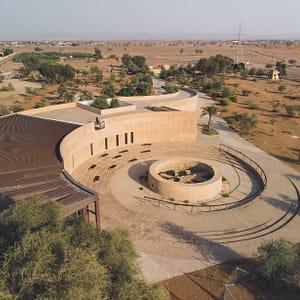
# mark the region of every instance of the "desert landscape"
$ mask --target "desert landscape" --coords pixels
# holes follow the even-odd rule
[[[278,60],[287,63],[293,61],[293,64],[288,65],[287,76],[279,80],[273,81],[266,78],[249,77],[245,78],[230,76],[226,78],[225,82],[230,90],[237,98],[237,103],[232,102],[228,105],[220,108],[223,117],[227,118],[235,114],[245,113],[257,115],[257,127],[244,137],[248,140],[296,170],[300,171],[299,154],[300,123],[299,114],[291,117],[287,115],[285,106],[299,106],[300,86],[300,70],[297,65],[300,60],[300,45],[296,42],[269,42],[265,41],[249,42],[242,45],[231,42],[221,42],[181,41],[170,42],[158,41],[151,41],[147,42],[113,42],[77,43],[73,45],[69,43],[27,44],[7,45],[13,49],[15,54],[26,52],[35,52],[35,48],[42,52],[54,51],[66,53],[78,52],[93,54],[96,47],[101,50],[103,58],[97,61],[88,59],[60,58],[60,63],[69,64],[79,71],[76,78],[81,81],[75,89],[78,101],[81,91],[87,91],[94,95],[98,95],[103,87],[111,81],[111,75],[114,74],[113,84],[118,90],[122,85],[120,75],[121,58],[124,54],[144,56],[155,73],[159,73],[162,66],[195,64],[198,60],[219,54],[235,59],[243,60],[248,70],[252,68],[266,70],[266,64],[274,66]],[[15,111],[65,102],[57,96],[58,84],[43,86],[39,80],[14,79],[14,74],[24,65],[20,62],[15,62],[12,57],[0,60],[0,70],[5,76],[0,88],[12,83],[14,90],[10,91],[0,91],[0,106],[9,107]],[[103,72],[104,78],[100,84],[96,84],[89,70],[95,65]],[[36,94],[26,94],[26,86],[40,91]],[[279,86],[284,86],[283,92],[278,90]],[[247,95],[243,95],[243,91],[248,91]],[[123,85],[129,80],[125,78]]]

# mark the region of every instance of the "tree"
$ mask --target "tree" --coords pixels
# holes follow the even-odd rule
[[[61,83],[66,81],[73,80],[76,72],[74,68],[68,64],[66,65],[59,64],[55,64],[43,63],[45,64],[41,64],[38,68],[38,70],[42,76],[44,76],[46,80],[50,82]]]
[[[128,73],[133,74],[141,73],[145,74],[149,72],[149,68],[147,64],[146,65],[146,61],[145,57],[141,56],[131,56],[127,54],[124,54],[122,57],[122,64],[127,68],[128,72]]]
[[[109,105],[107,100],[107,96],[102,95],[98,97],[93,101],[94,102],[90,105],[92,106],[99,109],[105,109],[109,108]]]
[[[232,94],[232,93],[229,88],[225,87],[223,90],[222,95],[223,98],[229,98]]]
[[[281,76],[285,76],[286,74],[287,65],[284,63],[280,61],[279,60],[276,64],[276,68],[280,73]]]
[[[256,69],[253,67],[249,70],[248,75],[250,76],[254,76],[256,73]]]
[[[106,85],[103,89],[103,91],[102,91],[104,95],[105,95],[109,98],[111,98],[115,97],[115,90],[114,86],[110,84],[111,85]]]
[[[257,118],[255,114],[252,114],[251,116],[246,113],[241,115],[241,118],[239,122],[240,130],[242,134],[249,134],[251,130],[255,128],[256,127],[258,122]]]
[[[292,281],[297,272],[299,265],[299,259],[298,255],[297,246],[290,242],[282,238],[278,240],[272,240],[263,244],[258,247],[258,252],[261,256],[261,264],[259,268],[260,274],[269,281],[276,280],[281,280]]]
[[[89,91],[87,90],[83,90],[80,92],[80,96],[79,101],[90,100],[93,98],[93,94]]]
[[[100,83],[103,79],[103,73],[101,72],[97,73],[96,72],[95,79],[97,87],[99,86],[99,81]]]
[[[273,66],[271,63],[267,63],[266,65],[268,75],[269,74],[271,69]]]
[[[122,89],[119,90],[117,94],[120,96],[124,96],[126,97],[131,96],[135,96],[136,94],[134,87],[130,86],[132,85],[127,85],[127,86],[122,88]]]
[[[103,58],[102,53],[100,49],[96,47],[94,51],[95,51],[95,58],[98,60]]]
[[[212,131],[211,130],[212,124],[212,117],[216,115],[218,111],[216,106],[214,105],[206,107],[203,109],[202,116],[207,115],[208,115],[208,125],[207,123],[208,128],[208,132]]]
[[[55,202],[43,203],[37,198],[21,200],[0,213],[0,299],[60,299],[64,300],[73,299],[163,299],[167,299],[161,289],[151,287],[139,279],[139,270],[137,260],[137,255],[127,233],[119,230],[113,231],[101,231],[80,219],[76,218],[70,218],[64,219],[62,206]],[[132,288],[131,292],[127,288]]]

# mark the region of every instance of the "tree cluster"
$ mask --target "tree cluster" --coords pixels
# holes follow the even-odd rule
[[[142,73],[145,74],[150,72],[149,67],[146,63],[146,61],[145,57],[141,56],[131,56],[127,54],[124,54],[122,57],[122,62],[123,66],[127,68],[127,73],[129,74],[133,74]]]
[[[69,64],[65,65],[59,64],[55,64],[43,63],[45,64],[41,64],[38,68],[38,70],[42,76],[44,76],[47,81],[49,82],[58,83],[65,82],[69,80],[73,80],[75,76],[75,69],[71,66]]]
[[[215,55],[217,56],[212,56],[208,58],[201,58],[197,63],[195,67],[195,71],[200,71],[200,74],[203,76],[211,77],[218,74],[232,71],[234,66],[233,60],[231,58],[221,55]]]
[[[100,96],[95,98],[92,104],[90,105],[96,108],[101,109],[115,108],[120,106],[118,99],[112,98],[109,102],[107,96],[103,95]]]
[[[150,74],[137,74],[133,76],[132,75],[130,82],[126,84],[126,86],[120,89],[117,94],[120,96],[146,96],[151,94],[152,92],[152,78]]]
[[[139,270],[137,262],[137,255],[127,233],[121,230],[109,231],[101,231],[77,218],[70,218],[64,221],[62,209],[55,203],[42,204],[38,199],[19,200],[15,205],[3,211],[0,216],[0,299],[6,300],[45,299],[92,299],[141,299],[158,300],[167,298],[162,288],[148,286],[139,276]]]

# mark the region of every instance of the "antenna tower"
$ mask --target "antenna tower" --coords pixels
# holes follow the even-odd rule
[[[241,39],[242,23],[240,23],[238,35],[238,39],[236,45],[236,64],[243,63],[244,63],[244,56],[243,47],[243,43]]]

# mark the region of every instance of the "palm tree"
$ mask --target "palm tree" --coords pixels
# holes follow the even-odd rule
[[[207,115],[208,115],[208,125],[207,123],[208,128],[208,132],[212,131],[211,130],[212,124],[212,117],[216,115],[218,111],[217,107],[214,105],[210,105],[212,106],[208,106],[204,108],[203,109],[202,116]]]

